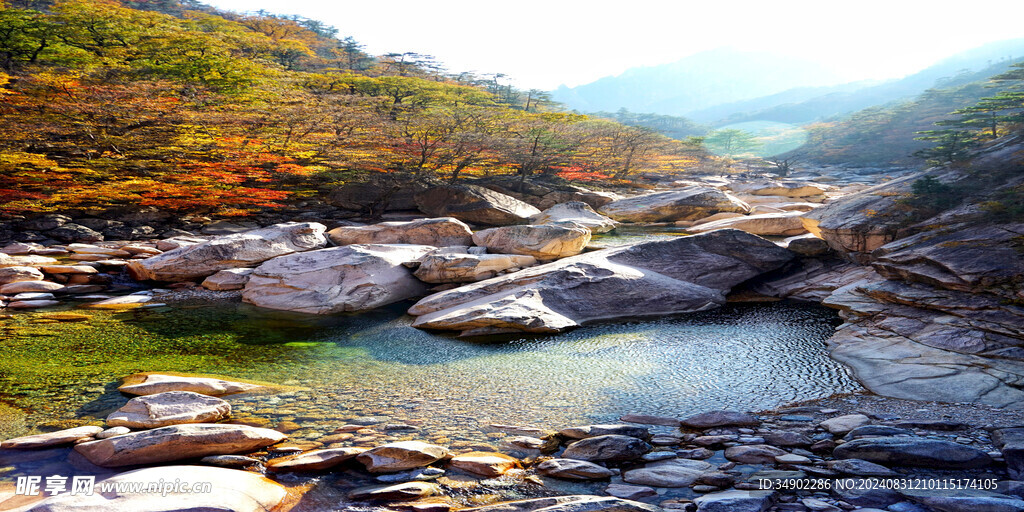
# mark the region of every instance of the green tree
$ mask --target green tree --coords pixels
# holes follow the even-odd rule
[[[737,129],[723,129],[710,132],[705,137],[703,142],[708,151],[718,155],[732,157],[750,153],[760,147],[760,144],[752,134],[743,130]]]

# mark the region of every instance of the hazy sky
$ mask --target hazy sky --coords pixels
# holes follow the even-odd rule
[[[899,77],[921,69],[946,56],[992,41],[1024,37],[1024,0],[951,1],[947,0],[722,0],[690,1],[618,0],[613,2],[566,0],[358,0],[209,0],[210,5],[241,12],[261,9],[280,14],[296,14],[325,22],[365,44],[370,54],[410,51],[434,55],[452,71],[500,72],[512,76],[519,87],[553,89],[560,84],[577,85],[633,67],[666,63],[701,51],[724,46],[798,56],[829,64],[848,80]]]

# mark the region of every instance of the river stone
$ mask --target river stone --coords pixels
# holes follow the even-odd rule
[[[765,444],[784,447],[804,447],[813,444],[812,439],[808,436],[799,432],[781,431],[766,432],[761,435],[765,440]]]
[[[350,499],[371,501],[372,500],[386,501],[393,500],[414,500],[420,498],[436,495],[441,493],[440,488],[435,484],[427,482],[407,482],[398,484],[385,486],[375,486],[362,488],[351,491],[348,495]]]
[[[453,217],[469,223],[496,226],[526,223],[531,218],[541,213],[537,208],[510,196],[477,185],[448,185],[430,188],[415,195],[415,202],[421,211],[434,217]]]
[[[533,218],[531,222],[538,225],[549,224],[554,224],[562,222],[572,222],[586,227],[593,233],[604,233],[615,229],[618,223],[611,219],[597,212],[586,203],[579,201],[574,201],[555,205],[545,210],[539,215]]]
[[[758,196],[781,196],[789,198],[800,198],[822,196],[828,191],[836,190],[836,188],[828,185],[793,180],[777,181],[768,180],[744,183],[734,183],[729,186],[734,192]]]
[[[845,474],[849,475],[865,477],[895,477],[899,474],[884,466],[860,459],[844,459],[840,460],[828,461],[826,464],[829,469]]]
[[[96,483],[94,494],[60,495],[46,499],[29,508],[28,512],[114,512],[135,511],[158,512],[189,512],[206,511],[229,512],[264,512],[278,509],[288,494],[285,487],[257,474],[239,470],[216,467],[188,465],[147,468],[122,473]],[[181,485],[178,489],[161,489],[162,492],[137,492],[119,491],[115,488],[122,482],[129,486],[139,481],[156,485],[162,482]],[[180,492],[187,483],[190,490],[196,485],[212,485],[210,492]],[[100,492],[105,484],[115,489],[107,492]]]
[[[657,495],[657,491],[650,487],[619,484],[611,484],[604,490],[608,494],[620,498],[634,500]]]
[[[901,428],[885,425],[865,425],[852,429],[843,437],[848,440],[864,437],[899,436],[903,435],[906,436],[914,435],[913,431]]]
[[[835,449],[833,454],[836,459],[860,459],[875,463],[953,469],[967,469],[983,467],[992,463],[991,457],[985,452],[975,448],[948,441],[914,437],[877,437],[858,439],[846,442]]]
[[[230,404],[222,399],[187,391],[172,391],[133,398],[126,404],[108,416],[106,421],[108,425],[142,429],[154,428],[178,424],[197,423],[214,423],[230,416],[231,408]]]
[[[581,460],[564,458],[557,458],[547,460],[535,466],[535,470],[540,474],[557,478],[573,480],[597,480],[609,478],[615,475],[615,472],[609,469],[591,462]]]
[[[835,435],[843,435],[857,428],[869,424],[871,420],[866,415],[860,414],[852,414],[835,417],[820,422],[819,425]]]
[[[218,396],[251,391],[264,388],[264,386],[249,383],[229,381],[215,378],[171,375],[152,373],[140,373],[126,377],[118,390],[123,393],[134,395],[150,395],[172,391],[188,391],[211,396]]]
[[[749,445],[735,446],[727,448],[724,453],[725,458],[731,461],[744,464],[770,464],[775,462],[777,457],[782,456],[787,454],[787,452],[779,448],[773,446],[761,444],[762,445]]]
[[[424,245],[439,247],[471,245],[472,241],[472,233],[469,227],[461,221],[452,217],[422,219],[404,222],[385,222],[367,226],[342,226],[328,231],[327,235],[335,245],[368,244],[401,244]]]
[[[594,251],[428,296],[410,308],[409,313],[416,316],[413,327],[437,330],[456,330],[468,335],[508,332],[558,332],[594,321],[701,311],[725,304],[725,293],[739,283],[780,266],[794,257],[792,253],[764,239],[736,230],[720,230],[705,234]]]
[[[602,435],[583,439],[569,444],[562,454],[563,458],[577,459],[595,462],[621,462],[635,460],[651,449],[651,445],[638,438],[619,435]]]
[[[738,229],[755,235],[772,236],[792,236],[807,233],[801,218],[802,212],[787,212],[785,213],[770,213],[738,217],[714,221],[687,228],[687,232],[698,233],[727,228]]]
[[[884,509],[902,500],[900,494],[895,491],[873,483],[865,483],[860,479],[846,479],[846,486],[833,485],[831,489],[832,496],[847,503],[860,507],[873,507]]]
[[[802,256],[815,257],[820,257],[826,255],[831,249],[827,242],[813,234],[808,233],[803,235],[794,236],[787,238],[783,241],[784,245],[790,250]]]
[[[620,417],[620,421],[643,424],[676,427],[680,426],[680,420],[673,417],[667,417],[647,415],[637,414],[627,414]]]
[[[419,441],[401,441],[376,447],[358,455],[357,460],[366,466],[367,470],[372,473],[390,473],[427,466],[441,459],[447,458],[451,455],[447,448]]]
[[[0,286],[0,294],[7,295],[12,295],[21,293],[44,292],[55,292],[60,291],[66,287],[62,284],[45,281],[20,281]]]
[[[653,222],[694,221],[721,212],[733,212],[745,214],[750,211],[749,205],[722,191],[711,187],[693,186],[676,190],[652,193],[611,202],[599,208],[599,212],[617,221],[634,223]]]
[[[13,301],[6,305],[11,309],[31,309],[55,306],[60,305],[62,302],[55,300],[23,300],[19,301]]]
[[[567,428],[558,432],[563,436],[572,439],[581,439],[603,435],[617,435],[634,437],[646,440],[652,438],[648,428],[629,425],[613,424],[607,425],[591,425]]]
[[[324,232],[326,228],[323,224],[306,222],[302,223],[292,222],[220,237],[194,244],[180,247],[149,258],[129,261],[127,269],[136,280],[189,281],[207,277],[220,270],[253,266],[276,257],[323,247],[327,242]]]
[[[22,266],[10,266],[0,268],[0,284],[6,284],[22,282],[41,281],[44,279],[44,274],[34,267]]]
[[[0,442],[0,449],[34,449],[71,444],[82,439],[87,439],[105,430],[101,427],[95,426],[83,426],[68,429],[10,439]]]
[[[728,490],[704,495],[694,499],[698,512],[763,512],[773,505],[778,497],[774,491],[760,490]]]
[[[648,464],[641,468],[631,470],[623,473],[623,481],[634,484],[656,487],[678,488],[692,486],[702,474],[713,469],[712,464],[703,461],[682,459],[671,460]]]
[[[450,466],[473,474],[489,478],[497,477],[512,469],[519,468],[520,464],[519,460],[504,454],[493,452],[486,452],[475,451],[457,455],[452,458],[449,463]]]
[[[744,427],[749,426],[758,426],[761,422],[756,416],[746,413],[736,411],[722,410],[710,411],[690,416],[681,420],[682,426],[695,429],[707,429],[719,427],[732,426]]]
[[[343,447],[315,450],[295,455],[277,458],[267,461],[266,466],[268,470],[275,472],[293,471],[297,472],[310,471],[320,471],[332,468],[354,458],[367,449],[355,447]]]
[[[423,295],[427,289],[404,264],[416,262],[435,248],[421,245],[350,245],[280,256],[257,267],[244,288],[243,301],[264,308],[314,314],[333,314],[342,312],[366,310]]]
[[[237,269],[229,269],[221,270],[206,278],[201,285],[207,289],[217,291],[223,291],[243,289],[253,272],[252,268],[239,268]]]
[[[582,495],[568,495],[564,496],[538,498],[501,503],[479,507],[461,509],[459,512],[599,512],[663,512],[660,507],[639,502],[627,500],[615,497]]]
[[[472,239],[475,244],[495,253],[518,254],[532,256],[540,260],[549,260],[558,259],[579,254],[591,239],[590,229],[574,224],[558,224],[556,225],[523,225],[499,227],[482,230],[473,234]]]
[[[151,464],[213,455],[245,453],[280,442],[288,436],[273,430],[242,425],[210,424],[199,423],[170,426],[128,434],[106,439],[77,444],[74,449],[92,463],[102,467],[113,467],[129,465]]]
[[[94,436],[97,439],[105,439],[113,437],[130,433],[132,431],[127,427],[121,426],[117,426],[108,428],[99,433]]]
[[[534,265],[538,262],[533,256],[500,254],[472,254],[464,252],[454,252],[442,249],[430,253],[423,258],[414,274],[420,280],[429,283],[451,283],[474,282],[492,278],[502,272],[516,270]]]

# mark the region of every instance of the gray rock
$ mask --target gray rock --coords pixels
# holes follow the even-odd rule
[[[500,226],[526,223],[531,218],[541,213],[537,208],[504,194],[474,185],[449,185],[431,188],[415,194],[415,201],[420,211],[434,217],[453,217],[466,222],[485,225]]]
[[[614,472],[609,469],[587,461],[564,458],[556,458],[547,460],[535,466],[536,471],[540,474],[557,478],[573,480],[597,480],[609,478],[615,474]]]
[[[281,256],[266,262],[256,268],[246,285],[243,294],[243,301],[260,307],[313,314],[332,314],[341,312],[367,310],[422,295],[427,289],[404,264],[417,261],[435,248],[429,246],[413,245],[350,245]]]
[[[699,233],[720,229],[738,229],[752,234],[764,236],[793,236],[807,233],[801,218],[802,212],[786,212],[784,213],[768,213],[723,219],[705,223],[687,229],[688,232]]]
[[[133,398],[129,402],[107,417],[107,424],[111,426],[119,426],[144,429],[161,427],[178,424],[193,423],[211,423],[219,421],[230,416],[231,406],[226,400],[189,391],[170,391],[166,392]]]
[[[721,230],[706,234],[596,251],[428,296],[410,308],[409,313],[418,317],[412,326],[426,329],[462,331],[464,335],[504,332],[557,332],[597,320],[697,311],[713,308],[724,303],[726,291],[743,281],[784,264],[793,254],[761,238],[734,230]]]
[[[991,457],[981,450],[952,442],[918,437],[879,437],[857,439],[838,446],[832,454],[838,459],[861,459],[876,463],[954,469],[964,469],[984,467],[992,463]]]
[[[256,458],[238,455],[215,455],[201,458],[199,462],[203,464],[214,466],[241,469],[252,466],[257,465],[263,462]]]
[[[534,265],[538,262],[533,256],[501,254],[473,254],[463,251],[454,251],[449,248],[442,248],[427,254],[421,261],[414,273],[415,277],[422,281],[429,283],[457,283],[474,282],[492,278],[501,273],[514,271]]]
[[[786,451],[776,447],[768,445],[744,445],[742,446],[736,446],[726,449],[724,454],[727,459],[738,463],[747,464],[773,464],[778,456],[787,455]]]
[[[243,268],[239,269],[231,269],[221,270],[206,278],[201,284],[205,288],[211,290],[218,291],[239,290],[244,288],[253,272],[252,268]]]
[[[849,440],[863,437],[878,436],[891,436],[914,435],[913,431],[896,427],[881,425],[866,425],[853,429],[846,434],[845,439]]]
[[[837,435],[842,435],[859,427],[869,424],[871,420],[866,416],[862,414],[850,414],[832,418],[822,421],[819,425],[827,430],[831,433]]]
[[[677,488],[692,486],[702,474],[710,470],[714,467],[709,463],[702,461],[683,459],[675,459],[666,461],[648,464],[641,468],[629,470],[623,473],[623,481],[633,484],[657,487]]]
[[[620,417],[620,421],[630,423],[634,423],[665,426],[676,427],[680,426],[680,420],[676,418],[656,416],[632,414],[627,414]]]
[[[745,214],[750,211],[749,205],[720,190],[708,187],[694,186],[670,191],[653,193],[615,201],[598,208],[600,213],[620,222],[654,222],[693,221],[721,212],[733,212]]]
[[[418,441],[402,441],[379,446],[359,454],[356,459],[366,466],[367,470],[372,473],[391,473],[423,467],[442,459],[450,457],[451,453],[446,448]]]
[[[78,224],[72,223],[67,223],[57,228],[47,231],[46,235],[56,240],[63,242],[93,242],[105,240],[103,234]]]
[[[326,227],[317,223],[285,223],[241,233],[224,236],[171,250],[149,258],[129,261],[128,270],[137,280],[185,281],[203,278],[222,270],[256,265],[276,257],[323,247],[327,241],[324,235]]]
[[[96,435],[105,430],[101,427],[95,426],[83,426],[51,432],[9,439],[0,443],[0,449],[36,449],[71,444],[83,439],[87,439]]]
[[[765,440],[766,444],[783,447],[805,447],[810,445],[814,442],[806,435],[798,432],[780,431],[765,432],[762,436]]]
[[[351,491],[348,495],[350,499],[357,500],[390,501],[396,501],[413,500],[438,494],[442,491],[436,484],[425,482],[406,482],[397,484],[385,486],[377,486],[362,488]]]
[[[698,414],[685,418],[680,422],[683,426],[696,429],[705,429],[728,426],[756,426],[760,424],[760,420],[756,416],[746,413],[735,411],[721,410],[719,411],[711,411]]]
[[[596,462],[621,462],[635,460],[651,449],[651,445],[638,438],[619,435],[601,435],[580,440],[568,445],[563,454],[563,458],[577,459]]]
[[[895,491],[879,485],[860,483],[860,479],[846,479],[841,481],[846,485],[834,484],[831,489],[831,496],[855,506],[866,507],[885,508],[902,500],[901,495]]]
[[[895,477],[899,474],[884,466],[863,460],[857,459],[846,459],[844,460],[836,460],[827,462],[828,468],[846,475],[865,477]]]
[[[271,460],[266,463],[267,469],[274,472],[283,472],[290,471],[294,472],[321,471],[335,467],[346,461],[353,459],[367,449],[354,447],[341,447],[315,450]]]
[[[472,233],[468,225],[457,219],[450,217],[423,219],[404,222],[387,222],[366,226],[343,226],[328,231],[327,235],[335,245],[363,244],[401,244],[424,245],[437,247],[458,246],[467,246],[472,244]]]
[[[591,240],[591,230],[579,225],[562,223],[547,225],[522,225],[498,227],[477,231],[472,238],[474,244],[486,248],[491,253],[514,254],[531,256],[543,261],[558,259],[579,254]]]
[[[902,493],[907,497],[938,512],[1024,512],[1024,500],[1017,497],[1006,496],[980,490],[966,489],[964,490],[946,491],[942,490],[934,491],[913,490]]]
[[[613,497],[580,495],[562,496],[531,499],[501,503],[479,507],[461,509],[460,512],[532,512],[536,511],[551,512],[662,512],[659,507],[639,502]]]
[[[698,512],[763,512],[773,505],[777,499],[777,494],[772,491],[744,490],[730,490],[721,492],[707,494],[694,499]]]
[[[635,500],[643,498],[657,495],[657,491],[651,487],[626,485],[622,484],[611,484],[604,490],[608,494],[620,498],[631,500]]]
[[[598,213],[586,203],[581,201],[576,201],[554,205],[530,220],[534,224],[552,224],[562,222],[572,222],[586,227],[593,233],[604,233],[615,229],[618,223],[613,220]]]
[[[628,436],[643,439],[650,439],[651,435],[648,428],[629,425],[617,424],[610,424],[606,425],[591,425],[567,428],[558,432],[563,436],[572,439],[581,439],[604,435],[613,435]]]
[[[244,453],[277,443],[286,438],[284,434],[273,430],[242,425],[200,424],[185,424],[153,429],[75,445],[74,450],[96,465],[103,467],[149,464],[215,455]]]

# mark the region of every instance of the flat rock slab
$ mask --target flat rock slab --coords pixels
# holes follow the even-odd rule
[[[586,203],[581,201],[574,201],[566,203],[557,204],[545,210],[539,215],[530,220],[532,224],[552,224],[562,222],[573,222],[588,228],[593,233],[604,233],[617,228],[617,222],[597,212]]]
[[[416,317],[413,327],[436,330],[456,330],[467,336],[508,332],[558,332],[594,321],[618,318],[630,318],[707,310],[725,304],[725,293],[739,283],[785,264],[794,254],[764,239],[736,230],[720,230],[706,234],[608,249],[583,254],[428,296],[408,310]]]
[[[722,410],[701,413],[682,419],[680,422],[682,426],[695,429],[705,429],[728,426],[747,427],[760,425],[761,421],[755,416],[751,414],[737,411]]]
[[[0,442],[0,449],[36,449],[40,448],[71,444],[79,440],[92,437],[104,430],[102,427],[94,426],[83,426],[58,431],[10,439]]]
[[[141,373],[126,377],[118,390],[123,393],[135,395],[149,395],[171,391],[189,391],[211,396],[219,396],[265,389],[265,386],[254,384],[207,377],[199,377],[149,373]]]
[[[122,473],[98,482],[93,495],[61,495],[48,498],[29,508],[29,512],[119,512],[123,511],[174,512],[216,511],[221,512],[263,512],[276,509],[286,499],[287,491],[282,485],[254,473],[226,468],[187,465],[148,468]],[[157,492],[134,492],[117,490],[118,483],[126,487],[143,483],[154,486]],[[100,492],[102,484],[106,484],[116,490]],[[163,484],[175,484],[179,485],[175,489],[159,487]],[[209,492],[196,492],[192,489],[207,489],[199,486],[208,486]]]
[[[403,441],[379,446],[357,455],[357,460],[366,466],[367,470],[372,473],[390,473],[423,467],[450,456],[450,452],[444,447],[418,441]]]
[[[577,427],[572,427],[564,429],[559,432],[562,436],[573,439],[581,439],[603,435],[617,435],[634,437],[647,440],[651,438],[651,434],[648,428],[631,425],[613,424],[605,425],[589,425]]]
[[[644,467],[628,471],[623,474],[623,480],[628,483],[656,487],[678,488],[691,486],[705,473],[713,470],[713,465],[703,461],[684,459],[671,460],[648,464]]]
[[[162,393],[136,397],[107,417],[107,424],[111,426],[120,426],[141,429],[155,428],[177,424],[196,423],[212,423],[227,418],[231,412],[231,406],[226,400],[189,391],[170,391]]]
[[[916,437],[877,437],[852,440],[837,447],[832,454],[838,459],[860,459],[881,464],[892,464],[896,465],[954,469],[966,469],[979,468],[992,464],[992,459],[987,453],[978,449],[953,442]]]
[[[441,218],[423,219],[405,222],[386,222],[365,226],[343,226],[328,231],[327,235],[335,245],[364,244],[402,244],[427,245],[437,247],[472,245],[472,232],[467,224],[452,217]]]
[[[315,450],[296,455],[283,457],[270,460],[265,464],[268,470],[276,472],[292,471],[296,472],[311,471],[323,471],[334,467],[346,461],[353,459],[358,455],[366,451],[366,448],[350,447]]]
[[[738,229],[755,235],[772,236],[793,236],[807,233],[801,218],[802,212],[789,212],[785,213],[769,213],[737,217],[704,223],[687,229],[688,232],[697,233],[706,232],[721,229]]]
[[[154,298],[150,295],[136,294],[127,295],[103,300],[82,306],[94,309],[111,309],[115,310],[126,309],[132,309],[144,306],[152,302]]]
[[[474,474],[489,478],[500,476],[510,470],[521,467],[520,460],[501,453],[493,452],[485,452],[475,451],[457,455],[452,458],[449,463],[450,467],[456,468]]]
[[[188,424],[158,428],[76,445],[74,449],[93,464],[103,467],[150,464],[215,455],[226,455],[250,452],[283,441],[287,436],[277,431],[243,425],[203,424]]]
[[[591,462],[576,459],[558,458],[547,460],[535,466],[535,470],[542,475],[571,480],[599,480],[609,478],[616,474],[609,469]]]
[[[599,212],[617,221],[638,223],[652,222],[693,221],[722,212],[750,213],[750,206],[725,192],[711,187],[692,186],[676,190],[652,193],[611,202],[599,208]]]
[[[380,501],[391,501],[414,500],[442,493],[440,489],[436,484],[425,482],[406,482],[398,484],[386,486],[375,486],[357,489],[349,493],[349,498],[355,500]]]

